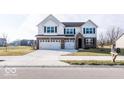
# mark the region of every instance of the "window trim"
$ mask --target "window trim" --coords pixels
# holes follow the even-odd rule
[[[44,33],[57,33],[57,26],[44,26]]]
[[[86,41],[86,45],[93,45],[94,41],[93,42],[93,38],[86,38],[85,43]]]
[[[67,35],[75,35],[75,33],[76,29],[74,28],[64,28],[64,34]]]
[[[96,32],[96,28],[83,28],[83,33],[86,34],[95,34]]]

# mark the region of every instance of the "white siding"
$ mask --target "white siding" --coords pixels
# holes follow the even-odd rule
[[[75,27],[76,31],[76,34],[81,33],[83,34],[81,27]]]
[[[58,22],[53,18],[54,19],[50,18],[46,20],[44,20],[46,21],[40,24],[42,25],[38,25],[38,34],[41,35],[39,34],[46,35],[60,35],[64,34],[64,25],[63,25],[59,22]],[[55,26],[53,27],[57,26],[57,33],[44,33],[44,26]]]
[[[116,47],[119,48],[124,48],[124,35],[120,37],[116,42]]]
[[[82,36],[87,37],[92,37],[90,38],[95,37],[96,37],[96,34],[85,34]]]

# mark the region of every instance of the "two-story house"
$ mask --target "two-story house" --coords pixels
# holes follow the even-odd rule
[[[86,22],[61,22],[56,18],[52,15],[50,15],[37,25],[38,27],[38,35],[36,35],[37,41],[37,49],[72,49],[89,48],[96,48],[97,42],[97,25],[90,20],[89,20]]]

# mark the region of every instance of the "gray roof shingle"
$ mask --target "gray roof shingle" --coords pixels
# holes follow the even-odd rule
[[[85,22],[62,22],[62,24],[63,24],[67,27],[78,27],[82,26]]]

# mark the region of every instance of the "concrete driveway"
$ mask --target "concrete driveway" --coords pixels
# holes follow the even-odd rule
[[[70,64],[64,63],[59,61],[61,56],[62,55],[74,52],[76,52],[76,50],[38,50],[36,51],[23,56],[0,56],[0,60],[6,60],[4,61],[0,61],[0,66],[67,66]]]

